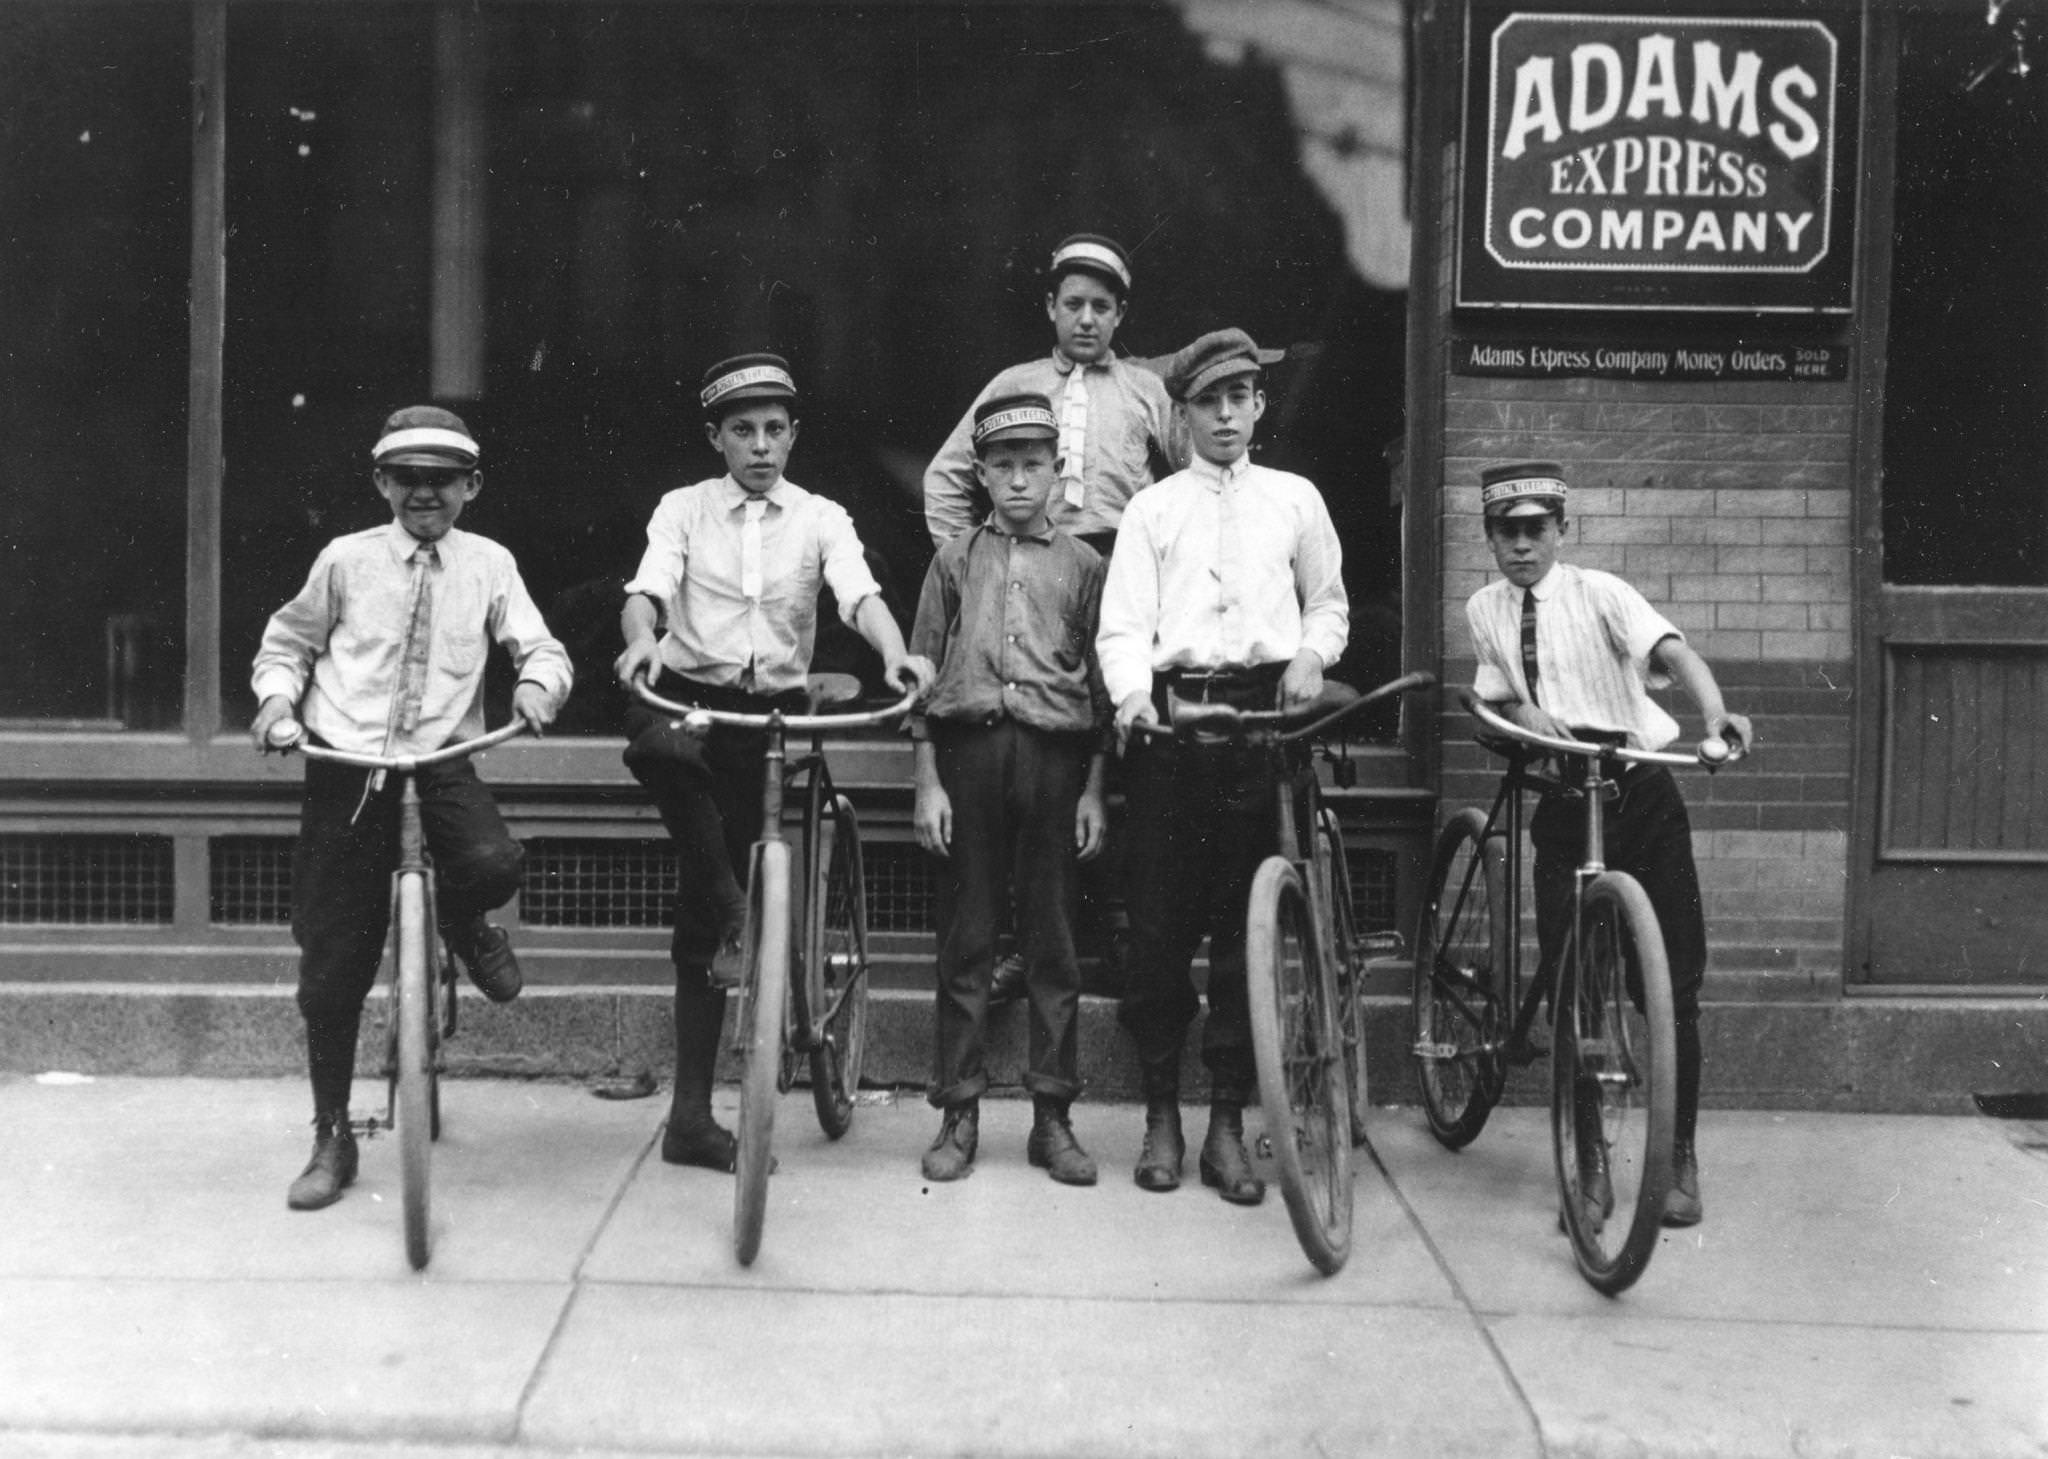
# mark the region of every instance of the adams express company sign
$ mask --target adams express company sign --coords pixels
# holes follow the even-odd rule
[[[1457,303],[1470,307],[1847,312],[1852,301],[1854,18],[1834,12],[1787,17],[1557,13],[1475,6],[1470,15]]]

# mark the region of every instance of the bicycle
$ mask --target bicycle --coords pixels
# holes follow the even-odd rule
[[[1701,742],[1690,755],[1535,734],[1496,714],[1467,690],[1463,704],[1482,724],[1477,742],[1508,762],[1490,811],[1462,808],[1439,833],[1418,926],[1412,986],[1415,1057],[1421,1100],[1432,1135],[1447,1148],[1460,1149],[1477,1137],[1503,1092],[1509,1066],[1537,1062],[1545,1053],[1530,1037],[1547,1000],[1550,1006],[1551,1128],[1563,1225],[1582,1276],[1597,1290],[1615,1296],[1639,1279],[1653,1252],[1671,1179],[1676,1040],[1668,960],[1656,914],[1636,877],[1604,867],[1602,800],[1617,793],[1617,766],[1646,764],[1719,770],[1741,751],[1718,737]],[[1557,967],[1523,983],[1520,945],[1522,792],[1562,789],[1585,802],[1585,851],[1576,871],[1570,922]],[[1563,757],[1555,776],[1538,768],[1551,757]]]
[[[794,1085],[798,1060],[808,1060],[814,1106],[823,1132],[836,1141],[850,1128],[864,1058],[868,1012],[867,918],[858,817],[850,801],[833,787],[823,749],[823,732],[876,726],[906,714],[916,702],[916,688],[887,708],[843,713],[820,713],[860,699],[860,681],[845,674],[816,674],[808,678],[806,714],[720,712],[666,700],[639,678],[632,689],[647,705],[678,716],[682,726],[700,734],[714,725],[767,731],[762,785],[763,831],[750,850],[741,983],[733,1046],[742,1066],[735,1174],[734,1245],[738,1262],[750,1266],[759,1250],[764,1221],[776,1099]],[[801,887],[792,888],[791,846],[781,827],[787,783],[802,778]],[[791,764],[785,738],[790,731],[812,734],[812,750]]]
[[[383,756],[344,751],[305,742],[302,725],[287,718],[272,725],[266,735],[271,748],[324,761],[393,774],[400,780],[399,862],[391,877],[391,973],[387,981],[385,1072],[388,1098],[383,1121],[371,1116],[358,1125],[366,1136],[394,1128],[399,1136],[402,1203],[407,1256],[413,1270],[424,1270],[430,1258],[430,1146],[441,1134],[440,1083],[442,1047],[457,1032],[457,981],[454,961],[436,930],[436,884],[423,833],[416,772],[421,768],[481,752],[523,733],[527,726],[519,720],[477,738],[420,755]]]
[[[1434,675],[1417,671],[1363,693],[1329,680],[1321,697],[1305,706],[1263,712],[1169,696],[1166,726],[1136,725],[1155,737],[1237,742],[1267,762],[1275,789],[1276,847],[1254,874],[1247,907],[1246,979],[1252,1039],[1264,1129],[1292,1226],[1307,1258],[1325,1276],[1339,1272],[1349,1257],[1352,1220],[1351,1148],[1365,1142],[1368,1098],[1363,986],[1366,957],[1378,944],[1356,933],[1341,828],[1316,775],[1295,776],[1289,746],[1321,740],[1343,721],[1381,700],[1434,685]]]

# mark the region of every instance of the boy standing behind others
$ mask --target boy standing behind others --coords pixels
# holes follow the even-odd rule
[[[1184,1152],[1178,1101],[1181,1047],[1200,1006],[1189,970],[1203,936],[1209,937],[1208,1015],[1201,1050],[1211,1083],[1211,1119],[1199,1162],[1200,1178],[1232,1203],[1255,1204],[1264,1197],[1242,1140],[1242,1108],[1255,1087],[1245,974],[1246,905],[1257,865],[1277,844],[1273,788],[1265,762],[1230,745],[1129,736],[1133,723],[1160,721],[1169,695],[1259,709],[1310,703],[1322,693],[1324,671],[1345,650],[1349,623],[1340,544],[1322,497],[1306,478],[1253,464],[1247,455],[1264,406],[1258,350],[1242,329],[1208,333],[1174,357],[1165,381],[1192,440],[1197,461],[1131,500],[1104,587],[1097,648],[1125,750],[1130,946],[1120,1020],[1136,1041],[1147,1107],[1145,1135],[1134,1178],[1147,1191],[1177,1189]]]
[[[1047,508],[1054,485],[1058,420],[1044,395],[1021,394],[988,400],[974,411],[975,472],[994,505],[991,518],[941,546],[925,578],[910,647],[938,665],[934,692],[913,725],[916,747],[915,831],[920,845],[943,859],[932,1104],[945,1112],[941,1130],[921,1163],[927,1180],[951,1182],[971,1173],[977,1149],[979,1099],[989,1083],[983,1056],[999,914],[1014,896],[1030,1014],[1028,1086],[1035,1104],[1027,1158],[1063,1184],[1093,1185],[1098,1170],[1072,1134],[1068,1109],[1079,1089],[1076,1022],[1080,981],[1072,928],[1077,899],[1076,864],[1099,853],[1105,829],[1102,783],[1107,706],[1092,645],[1104,567],[1096,551],[1050,525]]]

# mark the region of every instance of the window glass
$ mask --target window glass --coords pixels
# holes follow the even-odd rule
[[[175,726],[180,717],[184,620],[190,138],[190,12],[181,6],[18,3],[0,10],[0,443],[0,724],[154,730]]]
[[[2040,263],[2048,242],[2048,93],[2037,62],[2021,69],[2010,14],[1995,28],[1978,11],[1913,12],[1902,19],[1898,106],[1897,212],[1884,428],[1884,576],[1904,585],[2048,586],[2048,304]]]

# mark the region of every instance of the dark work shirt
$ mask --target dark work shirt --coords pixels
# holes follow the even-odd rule
[[[1094,549],[1054,528],[1036,536],[1011,537],[990,521],[961,534],[938,549],[925,578],[909,648],[938,665],[937,683],[912,731],[923,739],[925,718],[964,724],[990,724],[1005,718],[1047,732],[1102,733],[1109,723],[1108,705],[1093,647],[1105,565]]]

